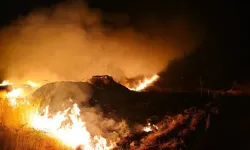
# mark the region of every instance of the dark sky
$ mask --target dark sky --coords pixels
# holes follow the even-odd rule
[[[104,15],[117,14],[123,13],[129,16],[130,20],[121,26],[116,26],[116,20],[103,20],[103,23],[109,26],[114,26],[118,28],[122,28],[129,25],[140,32],[141,28],[140,24],[142,20],[150,20],[148,24],[152,24],[160,30],[159,24],[167,22],[180,14],[185,14],[195,22],[202,24],[206,29],[206,34],[204,39],[193,54],[180,61],[176,62],[174,66],[173,64],[164,75],[172,80],[177,82],[179,77],[184,76],[191,80],[196,80],[200,75],[212,82],[219,82],[222,80],[229,81],[249,78],[249,69],[248,52],[250,47],[248,43],[249,39],[249,12],[247,4],[241,3],[236,0],[223,0],[217,1],[213,0],[207,1],[192,1],[170,0],[118,0],[88,0],[89,7],[101,9]],[[13,0],[8,0],[7,4],[3,4],[7,2],[1,2],[1,26],[7,24],[19,16],[25,14],[38,7],[47,7],[59,2],[58,0],[25,0],[21,1]],[[141,30],[145,33],[149,32],[149,30]]]

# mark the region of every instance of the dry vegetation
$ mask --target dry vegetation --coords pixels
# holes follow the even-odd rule
[[[141,138],[140,138],[133,141],[128,140],[123,146],[124,147],[131,150],[135,150],[156,149],[188,149],[190,148],[186,145],[185,141],[193,137],[191,135],[198,134],[195,130],[201,127],[204,131],[209,128],[210,124],[210,113],[215,114],[217,114],[218,109],[218,105],[216,106],[211,104],[207,104],[204,108],[200,109],[195,108],[195,107],[184,110],[183,113],[171,116],[166,116],[158,123],[155,125],[159,128]],[[199,127],[197,126],[202,125]]]
[[[35,114],[38,110],[39,104],[39,100],[33,102],[29,104],[25,103],[19,103],[26,100],[19,100],[17,107],[14,107],[9,104],[9,100],[0,98],[0,149],[3,150],[66,150],[71,149],[64,145],[59,141],[45,133],[31,128],[29,122],[33,119],[31,114]],[[209,128],[210,120],[207,114],[214,113],[214,110],[217,110],[217,106],[211,105],[207,105],[201,109],[191,108],[183,111],[183,113],[172,116],[167,116],[160,122],[156,125],[158,129],[142,137],[135,141],[129,142],[125,149],[135,149],[133,150],[142,149],[154,148],[169,149],[176,148],[185,146],[185,140],[197,127],[201,120],[205,120],[205,124],[204,128]]]
[[[58,150],[56,149],[65,150],[70,149],[68,148],[55,139],[50,137],[45,133],[40,131],[36,131],[36,130],[29,127],[29,122],[32,118],[31,114],[35,114],[33,113],[36,112],[39,105],[39,102],[33,102],[33,104],[19,104],[18,107],[13,107],[9,105],[8,100],[1,98],[0,99],[0,149],[3,150]]]

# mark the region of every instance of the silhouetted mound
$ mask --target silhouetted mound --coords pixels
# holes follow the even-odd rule
[[[48,105],[49,107],[49,111],[51,112],[55,112],[66,109],[66,108],[70,107],[75,103],[79,104],[83,104],[87,102],[91,97],[91,96],[93,89],[91,84],[82,82],[60,81],[62,82],[47,83],[49,84],[44,85],[32,93],[32,99],[39,99],[41,100],[41,104],[40,108],[43,109]]]
[[[95,106],[96,104],[100,104],[104,107],[108,107],[107,103],[118,103],[123,104],[121,103],[127,100],[126,93],[131,92],[127,88],[115,82],[112,77],[106,76],[95,76],[88,82],[80,82],[64,81],[49,83],[41,87],[32,93],[31,99],[40,99],[41,103],[40,107],[42,111],[46,106],[49,106],[49,111],[52,113],[60,111],[72,106],[75,102],[81,109],[81,106]]]
[[[161,118],[167,113],[175,114],[179,112],[184,109],[195,106],[204,104],[206,100],[201,100],[199,95],[192,93],[170,93],[148,92],[137,92],[131,91],[125,87],[120,84],[116,83],[110,76],[94,76],[87,82],[76,82],[66,81],[50,83],[43,86],[36,90],[32,95],[32,99],[40,98],[42,100],[41,107],[42,110],[49,105],[49,111],[53,113],[58,111],[63,110],[71,106],[76,102],[80,108],[87,107],[94,107],[98,106],[106,117],[112,117],[120,118],[128,120],[132,122],[136,122],[145,123],[147,118],[151,117],[156,118],[155,115]]]
[[[129,90],[125,87],[117,83],[110,76],[95,76],[87,82],[69,82],[69,81],[50,83],[45,85],[38,89],[32,94],[33,98],[42,98],[41,109],[48,105],[51,111],[55,111],[62,110],[70,106],[74,103],[78,104],[85,115],[87,129],[94,130],[90,133],[95,133],[96,128],[93,128],[93,124],[106,131],[111,127],[117,126],[112,124],[106,128],[101,128],[103,125],[101,121],[105,121],[107,116],[111,118],[123,118],[131,125],[140,124],[144,124],[134,132],[134,128],[130,128],[131,135],[127,136],[124,131],[119,129],[119,136],[123,134],[126,138],[117,144],[119,148],[135,150],[140,149],[192,149],[196,150],[205,149],[220,149],[240,146],[238,149],[249,149],[249,142],[248,138],[250,133],[247,127],[249,126],[249,115],[246,102],[249,97],[229,96],[221,95],[214,97],[212,94],[208,95],[204,95],[201,97],[199,93],[177,92],[164,93],[162,92],[134,92]],[[97,116],[102,115],[99,110],[94,118],[92,113],[88,113],[89,110],[85,108],[97,107],[99,105],[105,117],[98,118]],[[148,122],[157,126],[153,131],[146,133],[142,131],[142,127]]]

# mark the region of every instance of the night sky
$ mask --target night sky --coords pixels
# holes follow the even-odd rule
[[[183,76],[185,80],[185,84],[198,84],[200,75],[204,78],[206,87],[222,88],[236,80],[248,81],[250,75],[249,70],[248,52],[250,47],[248,43],[249,37],[249,26],[248,22],[250,14],[246,4],[233,0],[228,1],[224,0],[218,1],[195,1],[165,0],[156,0],[152,1],[148,0],[138,0],[134,1],[130,0],[88,0],[89,7],[95,9],[101,9],[104,16],[102,22],[105,25],[114,28],[124,28],[128,26],[134,29],[150,36],[160,36],[164,37],[164,29],[161,25],[169,22],[175,17],[179,15],[183,15],[203,26],[206,28],[205,36],[201,43],[197,46],[195,52],[185,57],[184,59],[178,60],[171,64],[166,71],[162,73],[166,80],[166,84],[171,85],[176,85]],[[20,16],[25,15],[32,10],[41,7],[53,7],[53,4],[59,3],[59,1],[53,0],[26,0],[20,1],[10,0],[7,2],[1,2],[1,27],[6,25]],[[115,14],[124,14],[130,17],[129,21],[121,23],[117,20],[113,19],[109,19],[109,16]],[[194,27],[189,29],[192,30],[196,28]]]

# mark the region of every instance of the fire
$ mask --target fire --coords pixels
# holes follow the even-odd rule
[[[11,106],[16,106],[17,104],[17,103],[21,102],[19,103],[28,102],[24,100],[26,95],[30,94],[28,93],[26,93],[24,89],[21,87],[17,87],[12,83],[8,81],[3,81],[0,85],[1,86],[11,86],[12,88],[12,90],[8,92],[4,95],[6,99],[8,99],[9,102]],[[31,81],[29,82],[28,82],[24,85],[29,85],[29,84],[34,82]],[[19,101],[19,99],[22,99],[22,101]],[[34,88],[36,87],[32,86],[30,87],[34,87]]]
[[[49,117],[48,106],[46,107],[45,114],[43,115],[36,114],[32,122],[32,126],[36,129],[40,130],[45,131],[59,139],[65,144],[70,146],[75,149],[80,145],[82,145],[83,149],[94,150],[106,150],[111,149],[113,148],[113,144],[111,142],[110,146],[107,146],[107,142],[105,138],[99,136],[95,136],[92,138],[90,134],[87,130],[85,126],[85,122],[82,121],[80,117],[80,110],[77,105],[78,104],[74,104],[72,108],[69,108],[61,112],[58,112],[55,116]],[[70,115],[65,115],[69,113],[70,112]]]
[[[4,80],[6,81],[3,81],[0,85],[1,86],[13,85],[10,83],[11,82]]]
[[[39,84],[29,80],[29,82],[28,80],[26,84],[34,88],[36,88],[40,87]]]
[[[148,132],[154,131],[152,130],[154,129],[158,130],[158,127],[157,126],[153,124],[151,126],[151,123],[148,123],[147,126],[146,125],[143,129],[143,131]]]
[[[46,132],[49,135],[60,140],[64,144],[74,149],[78,148],[80,145],[83,149],[92,150],[109,150],[115,147],[112,142],[108,143],[106,139],[102,137],[97,135],[93,136],[88,132],[85,126],[85,122],[81,119],[80,114],[80,110],[75,103],[72,108],[69,108],[59,112],[53,116],[49,116],[49,107],[48,105],[44,111],[44,115],[34,111],[31,115],[33,119],[29,122],[29,126],[35,129]],[[5,97],[9,100],[10,105],[17,108],[19,103],[18,98],[25,98],[22,93],[24,89],[20,88],[13,88],[13,90],[7,93],[6,93]],[[26,83],[33,87],[37,87],[35,83],[30,81]],[[10,82],[4,81],[0,86],[5,86],[10,85]],[[25,99],[20,99],[23,100]],[[25,103],[28,104],[30,103]]]
[[[128,86],[129,89],[135,91],[141,91],[153,83],[159,79],[159,76],[157,75],[155,75],[150,78],[146,78],[142,80],[140,80],[140,82],[136,85],[132,87],[130,87]]]
[[[143,128],[143,131],[148,132],[152,131],[152,129],[150,124],[149,122],[147,126]]]
[[[22,91],[22,89],[20,88],[16,88],[18,89],[14,89],[6,94],[6,97],[9,101],[12,106],[14,106],[18,103],[16,103],[17,98],[21,95]]]

